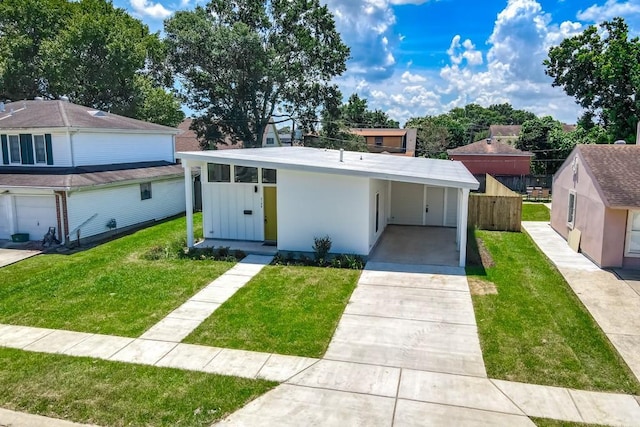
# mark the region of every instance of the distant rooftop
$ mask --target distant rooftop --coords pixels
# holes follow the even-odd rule
[[[452,155],[495,155],[518,156],[533,156],[532,153],[520,150],[511,146],[511,145],[497,141],[494,139],[484,139],[470,144],[453,149],[447,150],[447,154]]]
[[[24,100],[4,104],[3,112],[0,107],[0,130],[39,128],[64,128],[103,129],[137,131],[149,131],[161,133],[178,133],[177,129],[122,116],[75,104],[68,101],[58,100]]]
[[[202,150],[199,139],[194,131],[190,129],[193,119],[189,118],[185,118],[178,126],[178,129],[183,132],[176,136],[176,142],[175,151],[197,151]],[[227,144],[219,143],[216,144],[216,149],[221,150],[242,148],[243,146],[242,142],[233,142],[231,138],[227,138]]]
[[[339,150],[320,149],[307,147],[276,147],[272,148],[258,148],[238,150],[187,152],[178,152],[175,157],[185,160],[213,163],[232,163],[236,165],[291,170],[297,170],[342,175],[358,176],[374,178],[461,188],[478,189],[479,183],[461,162],[456,161],[397,156],[389,156],[373,153],[344,151],[341,163]]]
[[[385,128],[351,128],[350,131],[355,134],[366,137],[369,136],[403,136],[407,133],[407,129]]]

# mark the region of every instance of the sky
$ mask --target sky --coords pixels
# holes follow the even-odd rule
[[[343,41],[352,50],[346,73],[335,79],[346,100],[353,92],[366,99],[370,109],[381,109],[402,125],[410,118],[445,113],[453,108],[475,103],[485,106],[508,102],[516,108],[531,111],[540,116],[550,115],[566,123],[575,123],[581,112],[580,106],[560,88],[551,87],[551,78],[545,75],[542,63],[550,47],[557,45],[565,38],[579,33],[589,26],[620,16],[626,20],[634,37],[640,33],[640,0],[328,0],[321,0],[332,12]],[[148,25],[152,31],[162,31],[164,20],[177,10],[190,10],[205,0],[114,0],[114,5],[125,9]]]

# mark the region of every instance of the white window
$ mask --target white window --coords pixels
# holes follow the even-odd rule
[[[567,223],[570,228],[573,229],[575,223],[576,205],[576,194],[575,192],[570,190],[568,200]]]
[[[18,135],[8,135],[9,144],[10,158],[11,163],[21,163],[21,155],[20,144]]]
[[[33,141],[35,157],[35,162],[45,164],[47,163],[47,155],[46,150],[45,139],[44,135],[33,135]]]
[[[640,211],[629,211],[628,221],[626,246],[625,255],[633,257],[640,257]]]
[[[276,140],[272,137],[267,137],[266,140],[266,144],[269,145],[274,145],[275,141]]]

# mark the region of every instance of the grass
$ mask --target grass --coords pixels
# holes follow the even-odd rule
[[[55,254],[40,255],[0,269],[0,323],[23,325],[136,337],[164,317],[209,282],[217,277],[234,264],[228,262],[196,261],[185,259],[167,259],[152,261],[142,259],[141,255],[155,246],[182,241],[186,228],[185,217],[173,219],[89,249],[69,255]],[[201,223],[196,216],[195,224]]]
[[[534,422],[536,426],[541,427],[603,427],[603,425],[598,424],[594,424],[556,420],[544,418],[540,418],[530,417],[533,422]]]
[[[319,357],[323,355],[333,334],[350,296],[355,288],[360,272],[355,270],[292,266],[267,266],[245,286],[219,308],[188,337],[185,342],[215,346],[311,357]]]
[[[528,235],[520,233],[477,231],[477,235],[490,254],[495,265],[487,268],[478,265],[467,267],[467,274],[478,279],[492,282],[497,288],[497,295],[474,295],[473,300],[485,364],[490,378],[582,389],[639,394],[640,385],[619,355],[560,274],[536,247]],[[478,258],[477,254],[470,256],[470,260]],[[476,242],[472,235],[470,241]]]
[[[550,212],[548,208],[544,204],[540,203],[522,203],[522,221],[550,221]]]
[[[277,383],[261,380],[254,380],[188,371],[50,354],[28,352],[0,347],[0,407],[83,423],[93,423],[106,426],[204,426],[209,425],[274,387]]]

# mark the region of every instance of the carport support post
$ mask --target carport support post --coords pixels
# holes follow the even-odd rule
[[[191,249],[194,245],[193,218],[193,178],[191,172],[191,165],[189,161],[183,159],[183,164],[185,180],[185,190],[186,212],[187,234],[187,246]]]
[[[468,207],[469,189],[462,189],[461,200],[461,205],[459,227],[459,267],[465,267],[466,261],[467,232],[468,212]]]

